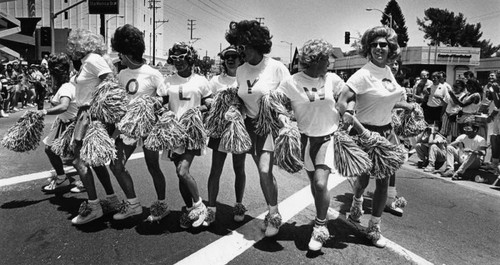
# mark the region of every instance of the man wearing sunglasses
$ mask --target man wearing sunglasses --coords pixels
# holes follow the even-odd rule
[[[168,100],[168,108],[175,114],[178,119],[187,111],[193,108],[198,108],[202,112],[207,111],[212,99],[212,94],[208,86],[208,81],[204,76],[194,73],[193,69],[197,54],[193,47],[182,42],[176,42],[169,51],[169,56],[167,62],[175,67],[177,71],[174,75],[170,76],[165,79],[165,87],[159,93],[160,96],[166,96]],[[180,220],[180,226],[185,229],[192,225],[194,227],[198,227],[203,224],[207,215],[207,209],[201,199],[195,178],[190,173],[190,168],[195,156],[201,156],[201,149],[188,149],[186,146],[175,150],[169,150],[168,154],[168,158],[174,162],[179,180],[179,189],[182,197],[186,205],[186,209],[183,213]]]
[[[405,89],[398,84],[388,64],[399,56],[400,50],[397,39],[397,35],[393,29],[383,26],[378,26],[368,29],[361,38],[362,49],[360,54],[369,60],[366,64],[349,78],[339,98],[337,107],[341,116],[345,113],[349,103],[355,102],[355,109],[356,117],[367,129],[378,133],[394,144],[400,144],[391,124],[392,120],[392,109],[399,108],[413,110],[413,106],[405,101]],[[389,197],[396,199],[395,174],[375,179],[376,186],[372,202],[371,218],[366,232],[368,237],[375,246],[383,248],[387,243],[386,239],[382,236],[380,227],[381,217]],[[371,177],[368,173],[357,177],[349,219],[358,223],[363,213],[363,195]],[[343,121],[349,123],[349,119]]]
[[[210,173],[208,181],[208,200],[207,209],[208,213],[204,225],[208,226],[215,221],[216,207],[216,202],[219,189],[219,182],[227,155],[227,153],[220,145],[221,139],[211,137],[209,141],[208,147],[212,149],[212,161]],[[242,60],[235,46],[229,46],[222,51],[219,55],[222,61],[222,73],[212,78],[209,83],[209,87],[213,94],[226,89],[237,87],[236,74],[237,68],[242,64]],[[235,173],[235,185],[234,185],[236,201],[233,211],[234,217],[234,221],[239,222],[244,220],[246,209],[242,202],[246,183],[245,164],[246,153],[238,154],[232,154],[233,165],[233,169]]]

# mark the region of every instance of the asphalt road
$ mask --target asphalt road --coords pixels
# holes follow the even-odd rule
[[[455,182],[426,173],[407,163],[397,173],[398,194],[405,197],[409,203],[402,218],[385,213],[383,217],[382,234],[400,248],[377,249],[364,237],[363,228],[367,225],[370,211],[370,193],[374,187],[372,182],[368,188],[365,203],[365,213],[360,226],[346,221],[345,215],[348,211],[352,198],[349,182],[330,177],[340,183],[331,190],[331,207],[339,212],[341,216],[328,222],[329,231],[334,237],[328,241],[320,253],[311,253],[307,251],[314,211],[314,205],[306,200],[306,208],[300,208],[298,203],[288,203],[289,199],[306,189],[309,184],[305,173],[290,175],[278,169],[274,170],[279,187],[279,199],[283,204],[282,211],[297,210],[281,228],[280,233],[273,239],[262,239],[259,215],[265,212],[266,208],[253,161],[247,156],[247,184],[244,202],[249,210],[244,222],[237,224],[232,221],[232,207],[234,203],[233,178],[230,158],[226,163],[222,178],[218,204],[217,219],[212,227],[184,230],[179,227],[178,221],[183,204],[177,187],[178,183],[172,162],[161,160],[161,167],[167,178],[167,199],[172,213],[158,224],[150,224],[142,221],[147,217],[150,204],[156,199],[151,178],[148,173],[143,158],[129,161],[128,168],[134,179],[136,189],[144,210],[142,216],[124,221],[115,221],[108,215],[85,226],[77,227],[71,225],[70,219],[76,215],[80,203],[86,198],[86,194],[74,194],[46,195],[39,190],[46,180],[42,179],[11,185],[0,186],[0,250],[1,264],[174,264],[202,252],[207,247],[223,242],[230,243],[209,252],[206,256],[226,256],[241,248],[240,253],[229,259],[228,264],[407,264],[427,262],[437,264],[498,264],[500,240],[500,191],[491,189],[487,185],[466,181]],[[27,154],[17,154],[0,147],[0,180],[9,179],[51,169],[42,147],[34,151]],[[204,156],[195,158],[191,171],[192,175],[197,179],[201,195],[206,199],[207,193],[206,185],[210,166],[210,151]],[[21,114],[17,113],[10,117],[0,119],[0,132],[2,136]],[[250,243],[246,249],[229,240],[234,234],[242,236],[236,241]],[[124,198],[117,182],[113,179],[118,195]],[[47,117],[46,127],[50,126],[51,118]],[[99,195],[103,195],[102,187],[98,186]],[[414,256],[405,255],[405,251],[412,252]]]

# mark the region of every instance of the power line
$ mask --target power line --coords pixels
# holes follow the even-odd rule
[[[201,3],[206,6],[210,9],[223,16],[227,22],[228,17],[227,19],[228,14],[229,15],[237,19],[238,20],[239,18],[235,15],[230,12],[228,12],[224,10],[223,11],[221,7],[220,9],[220,6],[215,7],[210,5],[209,4],[202,1],[203,0],[197,0]]]
[[[227,21],[227,19],[219,16],[219,15],[213,13],[198,5],[194,3],[190,0],[187,1],[196,7],[209,14],[221,20],[222,21]]]
[[[235,17],[239,20],[242,20],[248,17],[250,16],[245,15],[241,15],[242,13],[235,9],[232,9],[228,6],[220,5],[214,1],[213,0],[209,0],[209,2],[210,2],[228,14],[230,14]],[[236,14],[236,13],[240,13],[241,14]]]
[[[481,18],[489,16],[494,15],[500,14],[500,11],[496,10],[498,11],[495,11],[488,13],[472,17],[468,18],[471,20],[481,19]]]
[[[244,18],[249,18],[253,16],[246,14],[245,14],[241,12],[240,11],[240,10],[234,8],[229,5],[229,3],[233,3],[230,0],[228,4],[227,2],[225,6],[226,7],[230,10],[230,13],[238,13],[239,15],[240,16]],[[216,3],[212,0],[208,0],[211,2],[215,4]],[[219,4],[218,6],[220,6]]]

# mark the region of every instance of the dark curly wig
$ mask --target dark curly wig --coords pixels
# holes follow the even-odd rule
[[[70,71],[71,61],[69,57],[66,53],[61,53],[57,54],[51,54],[48,60],[48,68],[50,73],[53,77],[54,82],[53,87],[55,91],[63,84],[70,81],[69,75]]]
[[[239,22],[231,22],[229,26],[229,31],[226,33],[225,38],[231,45],[248,45],[252,47],[257,51],[262,54],[266,54],[270,53],[272,45],[272,37],[267,27],[261,26],[259,22],[255,20],[243,20]]]
[[[145,46],[143,34],[139,29],[129,24],[125,25],[117,28],[111,40],[111,45],[114,50],[120,53],[127,55],[131,55],[134,60],[139,62],[144,61],[142,57],[145,51]]]
[[[177,42],[169,49],[167,63],[171,65],[175,64],[174,63],[170,56],[175,54],[176,52],[179,54],[187,54],[185,59],[187,62],[189,66],[193,66],[195,62],[198,57],[196,50],[191,46],[183,42]]]
[[[389,50],[388,57],[389,60],[393,60],[397,58],[400,54],[400,48],[398,44],[397,34],[393,29],[385,26],[376,26],[365,31],[361,39],[361,46],[360,55],[367,58],[371,57],[371,51],[370,44],[376,39],[380,37],[385,38],[388,43]]]

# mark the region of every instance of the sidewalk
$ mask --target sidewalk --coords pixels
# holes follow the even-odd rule
[[[491,188],[491,184],[496,180],[498,176],[492,173],[482,169],[469,170],[465,171],[467,176],[471,176],[471,180],[453,180],[450,178],[441,177],[441,174],[437,173],[424,172],[422,168],[418,168],[417,163],[419,160],[416,153],[409,157],[403,166],[407,169],[417,171],[427,175],[447,181],[452,182],[477,191],[491,195],[500,196],[500,188]],[[483,183],[477,183],[473,180],[476,175],[479,175],[487,180]]]

